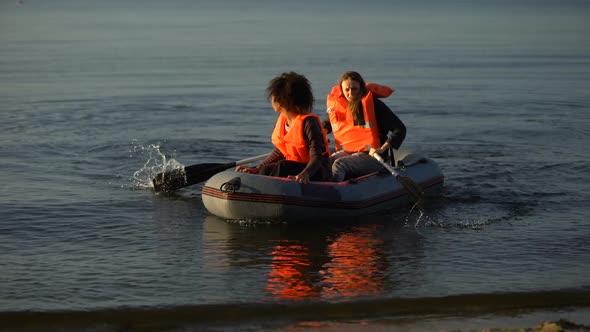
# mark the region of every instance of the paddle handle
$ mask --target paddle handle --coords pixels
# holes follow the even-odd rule
[[[264,154],[248,158],[234,162],[236,167],[237,166],[238,166],[250,163],[251,162],[262,160],[263,160],[268,156],[271,154],[269,153],[265,154]]]
[[[389,171],[397,178],[400,175],[392,166],[385,162],[383,158],[378,153],[374,153],[373,156],[377,161],[378,161]]]

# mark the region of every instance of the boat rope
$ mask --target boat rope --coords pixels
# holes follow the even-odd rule
[[[241,185],[241,179],[240,177],[236,177],[224,183],[220,186],[220,191],[228,193],[235,193],[235,191],[239,189]]]

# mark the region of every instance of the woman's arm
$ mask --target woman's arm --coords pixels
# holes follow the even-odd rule
[[[258,173],[263,166],[273,163],[277,162],[280,160],[285,159],[285,158],[281,151],[276,148],[274,148],[274,149],[259,165],[255,167],[239,166],[235,169],[235,171],[240,172],[258,174]]]
[[[332,132],[332,127],[329,119],[325,119],[322,123],[323,127],[326,131],[327,135],[328,134]]]
[[[261,168],[266,165],[273,163],[275,163],[281,160],[285,159],[285,157],[280,150],[275,147],[268,157],[266,157],[257,167],[257,168]]]
[[[321,169],[327,160],[329,164],[329,156],[326,152],[326,148],[321,126],[313,117],[307,117],[304,123],[304,135],[310,154],[310,160],[302,172],[297,176],[302,177],[306,177],[306,181],[299,181],[305,183]]]
[[[375,97],[374,100],[375,114],[379,129],[379,134],[382,144],[382,148],[387,148],[388,146],[383,145],[388,145],[396,149],[400,147],[406,136],[406,128],[402,121],[397,117],[387,105]]]

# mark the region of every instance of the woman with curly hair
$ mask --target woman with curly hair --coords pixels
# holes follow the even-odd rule
[[[328,141],[326,135],[323,131],[321,121],[318,116],[312,113],[314,98],[310,82],[305,76],[292,72],[288,72],[274,78],[270,82],[266,90],[268,99],[276,113],[280,113],[272,134],[272,142],[275,147],[272,153],[261,163],[255,167],[238,167],[235,171],[281,177],[294,177],[299,183],[307,183],[311,181],[327,181],[331,179],[330,153]]]

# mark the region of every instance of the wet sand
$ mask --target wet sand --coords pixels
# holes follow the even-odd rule
[[[319,332],[333,332],[340,331],[344,332],[363,331],[375,332],[388,331],[421,332],[544,332],[583,332],[590,331],[590,308],[565,308],[558,310],[529,311],[498,313],[471,317],[459,316],[452,317],[446,316],[408,317],[391,319],[361,320],[352,322],[301,322],[279,330],[269,329],[266,331],[285,331],[300,330]]]

